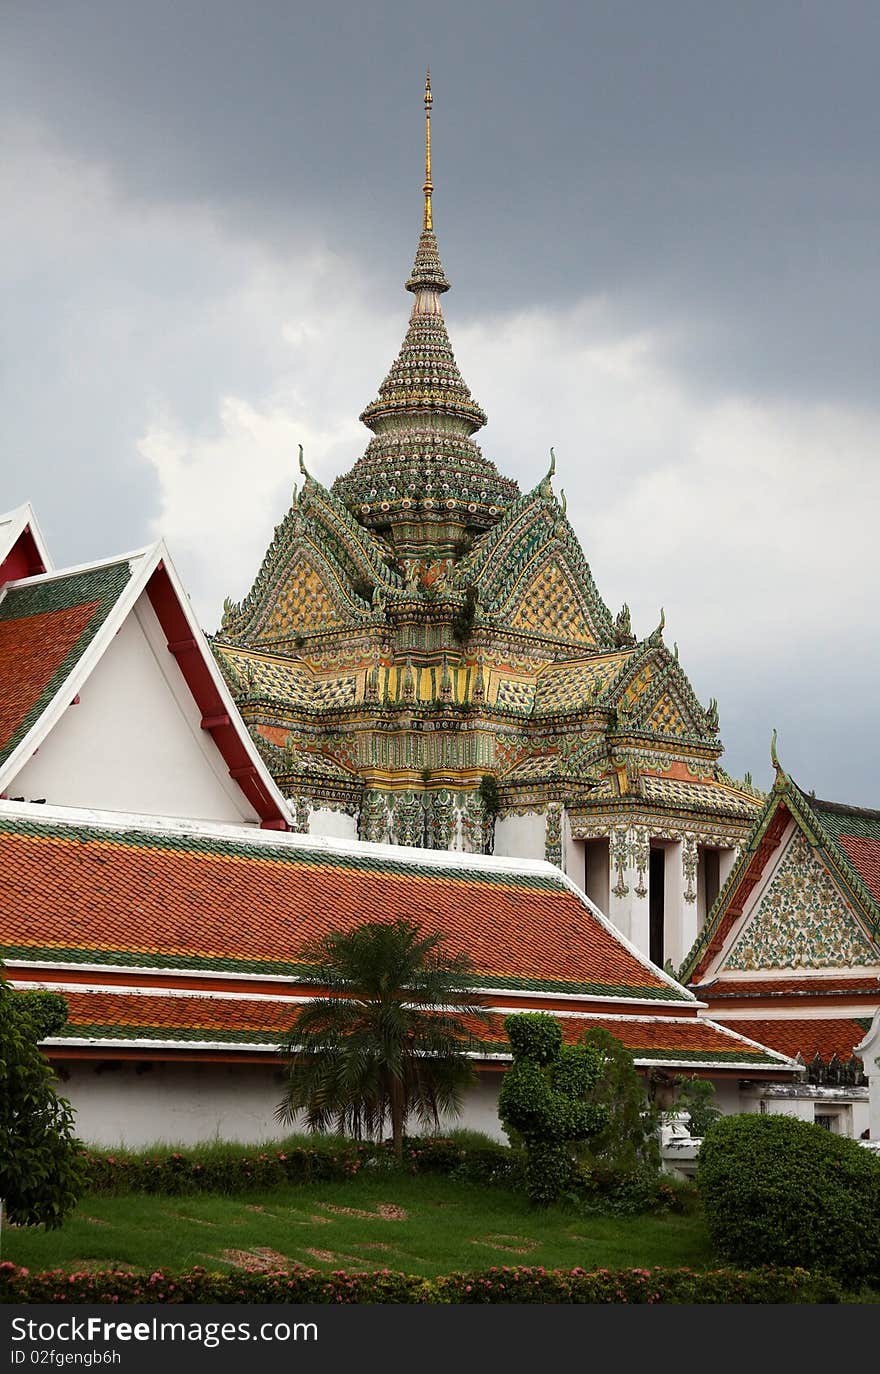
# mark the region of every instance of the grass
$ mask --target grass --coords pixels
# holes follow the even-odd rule
[[[174,1197],[133,1194],[119,1197],[86,1197],[62,1230],[48,1232],[38,1228],[4,1228],[2,1258],[35,1270],[60,1267],[69,1270],[127,1267],[148,1271],[161,1267],[182,1270],[198,1265],[214,1271],[236,1268],[394,1269],[431,1278],[455,1270],[519,1264],[553,1268],[648,1267],[655,1265],[709,1268],[714,1260],[701,1215],[665,1214],[623,1218],[586,1216],[558,1207],[537,1212],[516,1194],[499,1188],[479,1188],[442,1177],[387,1174],[381,1177],[287,1187],[240,1197],[206,1195]]]

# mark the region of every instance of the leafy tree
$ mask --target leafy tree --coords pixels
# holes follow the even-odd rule
[[[712,1126],[724,1114],[714,1104],[715,1087],[709,1080],[679,1075],[674,1081],[679,1090],[673,1111],[688,1112],[690,1116],[690,1134],[694,1137],[704,1137]]]
[[[381,1137],[389,1122],[396,1159],[401,1160],[406,1119],[414,1114],[422,1125],[439,1129],[440,1115],[459,1113],[464,1090],[477,1080],[466,1054],[477,1043],[471,1027],[487,1016],[473,1001],[474,971],[466,956],[450,957],[441,952],[442,935],[423,935],[416,923],[401,919],[391,922],[366,922],[352,931],[333,933],[303,948],[302,958],[314,967],[314,978],[328,993],[303,1005],[289,1034],[287,1088],[275,1116],[287,1124],[304,1110],[310,1130],[323,1131],[332,1126],[356,1137]]]
[[[605,1109],[605,1124],[591,1136],[581,1156],[589,1165],[622,1174],[630,1174],[645,1168],[656,1171],[659,1167],[658,1112],[649,1104],[644,1086],[630,1053],[621,1042],[602,1027],[594,1027],[585,1033],[580,1043],[591,1047],[601,1056],[602,1066],[599,1076],[587,1094],[587,1102]]]
[[[58,1227],[75,1205],[82,1182],[81,1146],[73,1134],[73,1110],[67,1100],[56,1095],[52,1070],[37,1043],[60,1028],[68,1017],[64,998],[50,993],[17,993],[0,977],[0,1198],[10,1220],[18,1224],[43,1224],[50,1228]]]
[[[506,1017],[504,1024],[513,1052],[513,1064],[505,1076],[499,1097],[499,1114],[512,1141],[521,1141],[526,1150],[526,1184],[531,1200],[540,1205],[550,1204],[585,1180],[576,1160],[576,1146],[604,1127],[607,1108],[587,1101],[601,1073],[602,1061],[599,1052],[587,1045],[563,1046],[559,1022],[546,1013],[523,1013]]]

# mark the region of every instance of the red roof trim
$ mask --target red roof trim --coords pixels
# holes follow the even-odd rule
[[[175,655],[177,663],[204,721],[210,721],[209,729],[233,779],[256,812],[265,828],[287,830],[289,826],[259,774],[240,733],[245,727],[238,727],[231,718],[203,653],[189,651],[200,649],[164,564],[161,560],[147,583],[147,594],[165,635],[169,651]]]
[[[0,566],[0,587],[8,582],[22,579],[45,573],[47,569],[29,525],[24,528]]]

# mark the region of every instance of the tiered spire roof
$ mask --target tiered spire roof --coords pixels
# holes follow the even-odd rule
[[[494,522],[503,508],[518,496],[518,484],[501,476],[470,436],[486,423],[486,414],[473,398],[458,368],[442,314],[440,296],[449,289],[433,228],[430,125],[432,97],[429,75],[425,87],[426,167],[423,226],[413,266],[405,288],[415,296],[406,337],[375,399],[359,416],[375,434],[363,456],[350,472],[338,478],[333,490],[365,524],[383,527],[417,519],[483,529]]]

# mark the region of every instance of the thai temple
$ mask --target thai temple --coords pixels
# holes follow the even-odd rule
[[[649,1087],[671,1097],[678,1074],[710,1079],[722,1111],[781,1111],[880,1142],[880,813],[819,801],[803,792],[779,765],[769,797],[724,773],[716,701],[700,704],[660,625],[638,639],[625,606],[614,616],[601,599],[548,464],[525,493],[483,454],[474,437],[487,421],[456,367],[440,302],[449,288],[434,235],[428,83],[423,227],[407,286],[413,305],[401,351],[361,418],[372,433],[363,455],[328,489],[306,471],[247,596],[225,606],[220,633],[206,638],[164,543],[59,571],[29,504],[0,516],[0,977],[19,989],[61,992],[69,1020],[44,1046],[76,1110],[79,1135],[108,1145],[270,1139],[284,1132],[275,1118],[291,1025],[301,1004],[326,993],[307,952],[316,939],[375,919],[415,918],[453,954],[470,957],[488,1019],[472,1052],[476,1077],[460,1123],[499,1135],[498,1086],[511,1057],[502,1022],[508,1013],[539,1009],[556,1017],[569,1043],[598,1025],[622,1041]],[[667,1145],[680,1165],[699,1147],[685,1137]]]
[[[301,466],[305,481],[278,527],[252,588],[239,604],[227,600],[214,650],[243,717],[304,832],[434,849],[546,859],[560,867],[654,963],[676,968],[682,963],[762,806],[763,794],[723,772],[717,702],[699,703],[675,652],[663,642],[663,621],[642,639],[634,635],[626,605],[614,616],[602,600],[554,480],[554,458],[525,493],[482,452],[475,438],[487,419],[457,367],[443,313],[442,298],[449,289],[434,230],[431,161],[431,81],[425,89],[426,168],[422,230],[406,288],[414,300],[400,352],[360,418],[372,433],[363,455],[327,489]]]

